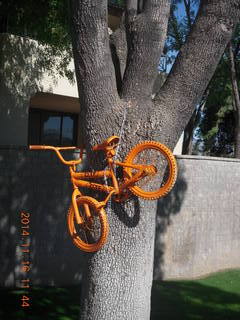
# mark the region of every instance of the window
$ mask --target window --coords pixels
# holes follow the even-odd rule
[[[76,145],[77,131],[77,121],[78,115],[76,114],[64,113],[30,108],[29,113],[29,144],[37,144],[59,146],[67,146]]]

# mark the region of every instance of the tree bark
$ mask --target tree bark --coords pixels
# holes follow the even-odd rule
[[[115,73],[109,46],[107,26],[107,0],[71,0],[71,13],[74,57],[81,107],[80,114],[82,126],[81,134],[87,149],[88,157],[92,155],[91,146],[102,141],[111,135],[122,135],[118,156],[121,160],[133,145],[143,140],[158,140],[173,148],[190,117],[197,102],[203,93],[230,38],[239,16],[239,1],[222,0],[204,1],[195,27],[179,56],[175,67],[160,91],[157,99],[153,103],[151,96],[154,77],[164,44],[170,8],[170,0],[146,0],[140,10],[135,1],[129,1],[126,11],[127,60],[120,90],[117,90]],[[86,269],[83,279],[81,319],[103,320],[126,319],[148,320],[150,316],[150,302],[153,266],[154,239],[155,231],[156,202],[146,201],[134,197],[129,201],[120,205],[112,201],[107,210],[110,227],[110,233],[107,244],[95,254],[86,254]],[[105,165],[96,153],[92,161],[95,168]]]
[[[234,100],[234,104],[235,110],[234,109],[235,119],[235,131],[234,129],[235,135],[234,133],[235,138],[234,145],[235,145],[234,152],[235,158],[240,158],[240,101],[239,90],[238,86],[236,69],[234,56],[232,42],[231,40],[229,43],[229,53],[231,68],[231,78],[232,88]]]

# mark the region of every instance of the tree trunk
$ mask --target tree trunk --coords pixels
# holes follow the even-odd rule
[[[157,67],[164,45],[170,8],[170,0],[146,0],[139,13],[138,1],[127,1],[125,26],[127,43],[127,52],[126,65],[121,86],[117,88],[115,73],[109,46],[107,23],[107,0],[71,0],[71,15],[74,58],[80,98],[81,135],[94,168],[99,168],[105,166],[98,154],[92,157],[91,146],[102,141],[112,135],[121,135],[121,142],[117,158],[123,159],[132,146],[143,140],[158,140],[173,148],[187,123],[196,105],[204,91],[230,38],[239,16],[238,1],[203,1],[196,26],[183,47],[171,74],[161,89],[155,101],[151,101],[151,93],[154,79],[153,74],[157,72]],[[128,319],[147,320],[150,316],[150,302],[153,266],[156,206],[156,201],[146,201],[133,197],[130,201],[120,204],[112,202],[107,209],[110,228],[110,232],[107,244],[95,254],[86,254],[86,269],[83,278],[81,320],[101,320]]]
[[[231,78],[232,88],[234,100],[234,104],[235,110],[234,109],[235,119],[235,131],[234,129],[235,134],[235,138],[234,145],[235,145],[234,152],[235,158],[240,158],[240,99],[238,86],[236,69],[234,56],[233,51],[232,41],[230,41],[229,44],[229,54],[231,66]]]

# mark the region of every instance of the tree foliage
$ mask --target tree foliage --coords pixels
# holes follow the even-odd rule
[[[165,68],[167,64],[172,65],[177,55],[183,44],[184,44],[196,17],[197,12],[200,4],[200,0],[172,0],[169,19],[167,36],[165,44],[164,52],[165,58]]]
[[[5,31],[7,32],[29,37],[40,41],[46,43],[63,48],[70,43],[70,39],[68,31],[68,21],[66,13],[67,7],[67,0],[39,0],[36,6],[36,1],[30,0],[25,0],[21,1],[9,0],[1,3],[1,13],[2,19],[4,16],[6,20]]]
[[[206,155],[217,156],[234,157],[234,145],[236,121],[234,103],[233,92],[231,80],[231,68],[228,50],[228,46],[225,51],[214,75],[207,89],[202,101],[203,108],[199,110],[201,114],[195,124],[196,129],[195,136],[195,142],[194,153]],[[239,24],[232,39],[236,69],[239,70],[240,64],[240,52],[239,48],[240,44],[240,27]],[[238,82],[240,86],[240,79],[238,73]]]
[[[69,80],[73,80],[73,73],[69,68],[69,63],[72,58],[71,40],[70,37],[68,17],[68,0],[41,0],[37,1],[31,0],[23,0],[21,1],[13,0],[7,1],[0,1],[0,33],[9,33],[34,39],[38,41],[42,44],[46,45],[46,49],[43,57],[44,65],[47,71],[52,72],[54,68],[59,76],[67,76]]]

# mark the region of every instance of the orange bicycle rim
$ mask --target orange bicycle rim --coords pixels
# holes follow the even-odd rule
[[[71,205],[68,211],[67,220],[68,229],[73,242],[78,248],[86,252],[95,252],[101,249],[104,244],[106,243],[109,230],[109,227],[105,210],[102,208],[98,210],[98,201],[93,198],[86,196],[82,196],[77,198],[77,204],[82,218],[86,220],[86,214],[82,213],[88,205],[90,212],[91,210],[92,219],[98,219],[98,230],[90,230],[86,224],[81,225],[77,226],[75,216],[73,205]],[[86,233],[94,232],[98,231],[99,235],[96,240],[94,238],[90,243],[87,239]],[[85,238],[82,236],[85,232]]]

